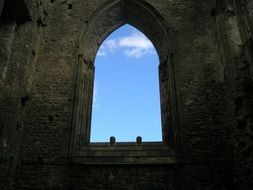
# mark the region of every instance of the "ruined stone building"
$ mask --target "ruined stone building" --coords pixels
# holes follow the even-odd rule
[[[253,35],[253,0],[0,0],[0,190],[7,190],[218,190],[253,190]],[[95,68],[93,63],[98,49],[105,38],[112,32],[127,23],[140,30],[152,41],[159,55],[160,94],[163,141],[154,143],[111,143],[107,142],[98,144],[90,143],[91,115]]]

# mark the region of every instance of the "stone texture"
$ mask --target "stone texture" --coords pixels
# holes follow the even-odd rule
[[[0,159],[0,186],[2,190],[48,189],[77,190],[82,189],[163,190],[250,190],[253,186],[253,143],[252,139],[253,129],[253,43],[252,39],[253,25],[253,2],[245,0],[158,0],[113,0],[1,0],[0,5]],[[94,70],[93,63],[96,52],[101,43],[111,32],[124,23],[129,23],[138,28],[151,39],[157,49],[160,59],[160,80],[164,143],[172,153],[164,154],[166,158],[174,157],[174,161],[169,164],[163,163],[151,165],[152,160],[145,164],[128,161],[123,164],[119,162],[103,164],[103,156],[105,150],[85,152],[89,147],[90,118]],[[95,154],[100,156],[99,165],[84,163],[80,155]],[[157,148],[151,152],[138,153],[135,155],[163,155]],[[115,148],[118,155],[122,150]]]

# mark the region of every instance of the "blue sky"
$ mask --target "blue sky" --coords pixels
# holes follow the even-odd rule
[[[91,142],[108,142],[111,136],[115,136],[118,142],[124,142],[135,141],[137,136],[141,136],[144,141],[161,141],[162,137],[161,132],[160,99],[159,89],[158,70],[159,59],[156,51],[154,47],[147,37],[135,28],[129,25],[124,25],[112,33],[103,43],[98,50],[95,62],[95,82],[93,100],[92,125],[91,128]]]

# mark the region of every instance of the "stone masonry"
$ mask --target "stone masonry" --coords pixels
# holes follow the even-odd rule
[[[186,190],[252,190],[253,184],[253,0],[248,0],[0,0],[0,190]],[[93,64],[98,48],[109,34],[126,23],[131,24],[148,36],[156,48],[160,59],[159,69],[162,119],[163,143],[109,143],[93,144],[89,142],[92,101],[95,68]]]

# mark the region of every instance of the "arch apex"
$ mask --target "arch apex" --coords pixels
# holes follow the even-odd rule
[[[80,40],[80,51],[84,54],[84,58],[88,61],[94,62],[95,57],[98,50],[103,41],[107,37],[115,30],[121,26],[125,24],[129,24],[133,26],[139,30],[143,33],[149,38],[156,48],[161,62],[166,61],[167,55],[169,50],[171,46],[168,33],[166,29],[163,24],[163,18],[155,8],[146,2],[142,0],[117,0],[113,1],[108,1],[103,4],[101,8],[94,12],[91,21],[84,32]]]

